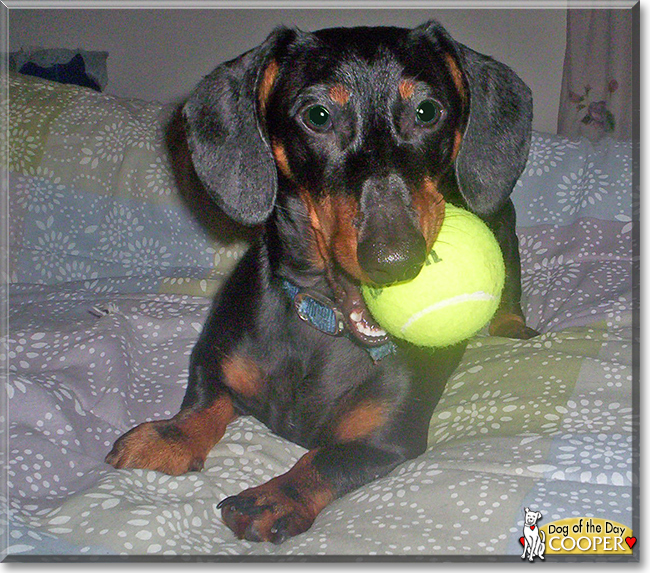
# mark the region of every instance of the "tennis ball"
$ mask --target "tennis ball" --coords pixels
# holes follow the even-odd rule
[[[499,304],[505,278],[505,270],[501,250],[494,236],[485,223],[472,213],[448,204],[445,208],[445,216],[439,234],[423,267],[415,279],[381,288],[363,284],[362,291],[368,309],[382,328],[394,336],[420,346],[433,347],[445,347],[470,338],[485,326],[493,316]]]

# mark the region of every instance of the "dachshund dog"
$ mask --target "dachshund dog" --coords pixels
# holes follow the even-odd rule
[[[189,383],[179,413],[169,420],[142,423],[118,439],[106,460],[116,468],[147,468],[175,475],[201,470],[207,455],[236,415],[253,415],[276,433],[308,449],[289,472],[219,502],[223,519],[239,538],[279,543],[308,529],[320,511],[333,500],[387,473],[426,450],[429,421],[447,380],[462,359],[465,343],[435,350],[392,339],[371,319],[360,294],[359,284],[385,285],[417,276],[438,234],[447,202],[478,214],[494,232],[505,257],[507,276],[500,306],[490,326],[490,334],[527,339],[536,333],[526,326],[520,305],[520,271],[514,208],[509,196],[526,163],[531,136],[532,102],[530,90],[508,67],[453,40],[440,24],[431,21],[413,30],[389,27],[335,28],[310,33],[279,27],[259,46],[219,66],[200,83],[183,108],[193,165],[207,192],[230,218],[261,231],[218,295],[190,361]]]

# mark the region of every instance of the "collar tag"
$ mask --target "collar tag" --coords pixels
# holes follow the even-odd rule
[[[344,315],[332,300],[325,296],[309,289],[302,289],[283,278],[282,285],[292,302],[299,318],[311,326],[331,336],[339,336],[345,333],[347,329]],[[387,356],[396,352],[396,345],[391,340],[379,346],[373,347],[365,347],[372,360],[377,363]]]
[[[346,327],[344,317],[342,313],[331,300],[319,293],[305,289],[298,292],[293,298],[293,302],[299,317],[306,322],[325,333],[334,336],[338,336],[344,333]]]

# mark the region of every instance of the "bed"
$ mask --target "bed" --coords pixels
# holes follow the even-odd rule
[[[523,507],[539,510],[545,522],[576,516],[603,517],[631,527],[636,523],[634,432],[638,419],[633,400],[634,348],[633,168],[631,144],[607,139],[598,144],[535,132],[527,165],[514,190],[521,252],[525,311],[529,325],[543,333],[527,342],[479,335],[471,341],[462,364],[450,380],[430,423],[429,447],[423,455],[326,507],[309,531],[278,546],[237,540],[221,521],[216,505],[223,498],[286,471],[305,451],[276,436],[251,417],[238,418],[209,455],[203,471],[175,477],[145,470],[116,470],[102,462],[116,437],[137,423],[174,415],[183,397],[189,357],[214,294],[247,247],[246,237],[224,230],[187,198],[169,160],[167,128],[175,110],[159,103],[113,97],[87,89],[14,74],[8,76],[10,98],[8,171],[10,222],[8,369],[7,400],[8,558],[16,560],[50,557],[189,556],[220,559],[367,558],[453,559],[470,557],[520,560]]]

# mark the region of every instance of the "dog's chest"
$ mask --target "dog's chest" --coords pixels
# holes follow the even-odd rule
[[[346,339],[329,337],[312,340],[310,336],[302,336],[293,349],[285,347],[282,355],[269,362],[269,357],[259,357],[259,364],[266,362],[262,387],[256,396],[235,396],[235,403],[240,413],[254,416],[277,434],[307,448],[313,448],[328,441],[341,418],[357,403],[369,399],[380,401],[390,409],[398,407],[409,386],[409,374],[398,360],[389,357],[376,364],[365,351]]]

